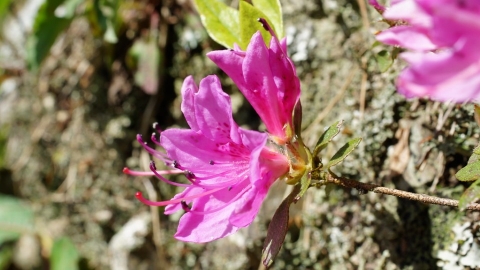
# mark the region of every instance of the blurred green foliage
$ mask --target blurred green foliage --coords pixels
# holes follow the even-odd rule
[[[36,16],[32,33],[28,38],[27,45],[27,65],[30,70],[37,70],[45,58],[49,53],[52,46],[55,42],[60,34],[64,32],[69,26],[75,17],[79,16],[92,15],[87,17],[91,19],[91,23],[95,25],[93,28],[99,29],[102,34],[105,41],[112,43],[116,43],[118,39],[115,32],[115,28],[117,17],[117,12],[119,8],[119,1],[115,0],[94,0],[85,2],[81,0],[51,0],[44,3],[40,8]],[[83,3],[85,7],[81,12],[77,12],[78,7]]]
[[[33,232],[33,222],[34,222],[32,210],[20,200],[14,197],[2,195],[0,198],[0,244],[9,241],[18,239],[22,233]]]
[[[46,1],[40,8],[35,19],[32,35],[29,36],[27,43],[27,64],[30,70],[37,70],[42,62],[48,54],[52,45],[53,45],[60,33],[62,33],[70,24],[74,17],[76,6],[81,2],[77,0],[53,0],[51,1]],[[62,14],[58,12],[60,5],[64,5]]]
[[[66,270],[64,269],[74,270],[78,269],[78,264],[79,256],[78,252],[76,248],[70,239],[66,237],[61,238],[56,240],[55,241],[52,248],[50,261],[51,265],[51,270]]]
[[[1,1],[0,2],[0,23],[1,25],[3,21],[7,13],[8,13],[11,2],[11,0],[3,0]]]
[[[52,240],[48,236],[41,233],[42,230],[37,230],[35,227],[33,211],[28,204],[17,198],[12,196],[0,195],[0,244],[2,247],[0,250],[0,269],[5,269],[11,264],[13,253],[13,246],[5,244],[18,239],[25,234],[32,234],[45,240],[41,242],[43,246],[43,250],[50,249],[50,265],[52,270],[60,270],[69,269],[73,270],[78,269],[78,265],[79,255],[77,249],[69,238],[65,237],[54,240],[53,246],[50,247]]]

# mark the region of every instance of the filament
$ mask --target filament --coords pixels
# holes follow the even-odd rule
[[[152,206],[163,206],[180,203],[183,201],[196,199],[197,198],[203,197],[221,190],[226,188],[224,187],[220,188],[219,188],[211,190],[198,194],[194,195],[171,200],[167,201],[154,202],[149,200],[144,197],[143,196],[141,192],[137,192],[135,196],[141,202],[147,205]]]

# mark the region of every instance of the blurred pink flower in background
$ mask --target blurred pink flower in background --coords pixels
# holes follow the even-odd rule
[[[182,87],[182,110],[190,129],[169,129],[161,132],[159,142],[153,134],[152,141],[163,149],[158,151],[145,144],[139,135],[138,139],[147,151],[155,157],[176,169],[168,171],[157,171],[154,162],[150,166],[151,172],[139,172],[123,169],[126,174],[139,176],[154,175],[164,182],[186,188],[169,201],[151,202],[144,198],[141,193],[137,193],[137,198],[145,204],[153,206],[166,206],[165,214],[171,214],[183,209],[185,213],[181,218],[175,236],[178,240],[201,243],[224,237],[235,232],[240,228],[248,226],[254,219],[270,187],[276,179],[287,173],[289,169],[288,161],[280,147],[268,139],[268,134],[242,129],[233,120],[230,98],[222,89],[217,77],[212,75],[203,79],[198,88],[191,76],[186,78]],[[172,182],[162,175],[172,173],[184,173],[189,182],[188,184]]]
[[[279,41],[275,34],[265,21],[260,19],[265,28],[273,35],[270,43],[270,47],[267,47],[259,31],[254,34],[245,52],[237,47],[232,50],[223,50],[210,52],[206,55],[214,62],[230,77],[253,107],[265,124],[269,133],[274,136],[276,141],[281,144],[291,140],[293,135],[293,129],[292,116],[294,108],[300,96],[300,82],[296,74],[295,68],[292,62],[288,57],[286,47],[286,38]]]
[[[392,2],[392,6],[383,12],[384,18],[399,22],[397,25],[378,34],[377,39],[382,42],[391,45],[399,46],[410,50],[399,55],[410,65],[400,74],[397,80],[397,87],[399,92],[408,98],[415,97],[426,97],[440,101],[466,102],[471,101],[480,101],[480,0],[398,0]],[[370,0],[371,4],[378,10],[382,8],[375,0]]]

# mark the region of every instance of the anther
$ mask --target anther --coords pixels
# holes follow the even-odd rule
[[[143,136],[141,134],[137,134],[137,140],[139,143],[147,145],[147,141],[146,143],[143,139]]]
[[[157,169],[154,161],[150,161],[150,168],[152,171],[156,171]]]
[[[186,178],[193,183],[195,182],[195,178],[196,178],[194,174],[190,171],[186,170],[185,172],[184,170],[185,176]]]
[[[160,130],[158,122],[154,122],[152,125],[152,128],[157,131],[160,132],[161,132],[161,128]]]
[[[186,212],[187,212],[191,211],[191,207],[189,206],[188,205],[185,200],[183,200],[181,201],[182,209]]]
[[[181,165],[177,162],[179,161],[174,160],[172,164],[173,167],[178,169],[180,166]]]
[[[270,31],[270,27],[267,21],[263,18],[258,18],[257,21],[261,23],[263,27],[266,31]]]
[[[158,141],[156,138],[156,132],[153,132],[151,136],[151,141],[155,143],[156,145],[160,145],[159,139]]]

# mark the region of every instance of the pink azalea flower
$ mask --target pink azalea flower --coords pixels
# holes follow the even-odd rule
[[[182,210],[186,211],[180,220],[175,236],[178,240],[201,243],[221,238],[236,232],[239,228],[248,226],[254,219],[270,187],[277,179],[289,171],[288,159],[281,152],[280,147],[270,141],[267,134],[240,128],[233,119],[230,98],[223,91],[217,77],[213,75],[203,79],[198,88],[191,76],[186,78],[182,87],[182,95],[183,99],[181,107],[190,129],[169,129],[162,132],[158,141],[154,133],[151,140],[163,149],[158,151],[146,145],[139,135],[138,139],[146,150],[155,157],[176,169],[157,172],[154,162],[150,163],[151,172],[136,172],[125,168],[124,172],[131,175],[154,175],[166,183],[186,188],[169,201],[153,202],[144,198],[141,193],[137,193],[137,198],[145,204],[153,206],[166,206],[164,214],[170,214]],[[172,182],[162,175],[172,173],[184,173],[189,183],[188,184]]]
[[[279,41],[272,29],[269,27],[265,20],[260,19],[264,26],[272,35],[269,49],[266,45],[260,33],[254,34],[246,50],[242,51],[237,45],[234,50],[223,50],[210,52],[206,55],[221,68],[234,82],[264,122],[269,133],[273,135],[278,143],[282,144],[290,140],[293,136],[292,114],[295,106],[300,96],[300,83],[296,73],[294,65],[287,55],[286,44],[286,38]]]
[[[407,97],[428,97],[435,100],[459,102],[480,101],[480,1],[476,0],[397,0],[382,14],[386,19],[402,21],[404,23],[386,30],[377,35],[377,39],[387,44],[398,46],[411,50],[411,52],[402,53],[401,56],[409,65],[400,75],[397,80],[398,91]]]

